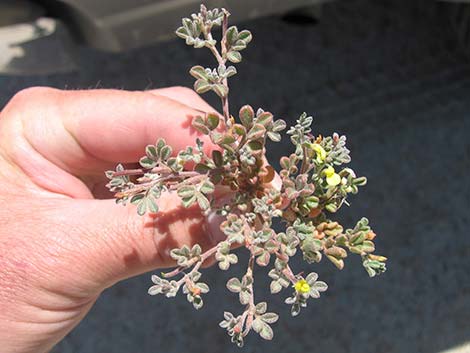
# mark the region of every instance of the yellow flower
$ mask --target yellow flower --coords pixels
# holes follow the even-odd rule
[[[315,143],[310,145],[313,151],[315,151],[316,155],[316,159],[318,163],[322,163],[326,158],[326,152],[320,144]]]
[[[298,281],[294,284],[294,286],[295,290],[299,293],[305,294],[310,292],[310,286],[305,279],[303,279]]]
[[[326,177],[327,184],[331,186],[335,186],[341,183],[341,177],[336,173],[334,168],[330,166],[324,170],[324,173]]]

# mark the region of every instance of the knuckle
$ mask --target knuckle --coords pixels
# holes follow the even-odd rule
[[[199,95],[192,89],[188,87],[184,86],[174,86],[170,88],[174,91],[174,92],[191,97],[199,97]]]
[[[16,93],[10,100],[5,107],[4,112],[3,110],[2,115],[11,115],[9,116],[26,115],[23,113],[32,111],[37,113],[39,109],[40,110],[50,104],[51,100],[59,94],[60,90],[48,87],[36,87],[31,87],[23,89]]]
[[[55,94],[60,91],[54,88],[37,86],[35,87],[31,87],[23,89],[16,93],[13,97],[10,102],[12,104],[22,104],[25,102],[35,101],[38,99],[43,99],[44,97],[48,97]]]

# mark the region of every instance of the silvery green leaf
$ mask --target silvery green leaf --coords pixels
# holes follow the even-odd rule
[[[250,292],[246,291],[247,290],[243,290],[239,292],[239,299],[241,304],[244,305],[248,304],[250,300],[251,296]]]
[[[266,340],[272,340],[273,336],[273,331],[271,327],[268,324],[264,323],[263,322],[263,326],[260,332],[259,333],[262,338]]]
[[[159,154],[161,150],[166,144],[166,143],[165,139],[161,138],[159,138],[156,143],[156,146],[155,144],[158,154]]]
[[[178,28],[175,33],[179,37],[186,40],[190,35],[190,33],[187,28],[186,28],[182,26]]]
[[[201,246],[199,244],[195,244],[194,246],[193,244],[192,250],[191,248],[190,254],[192,257],[197,256],[199,256],[201,254],[202,250]]]
[[[320,295],[319,291],[314,288],[311,288],[310,292],[308,293],[310,297],[315,298],[313,299],[317,299],[321,296]]]
[[[305,279],[310,286],[314,284],[317,280],[318,278],[318,274],[314,272],[312,272],[307,275],[306,279]]]
[[[296,301],[295,295],[294,297],[289,297],[285,299],[285,303],[289,305],[294,304]]]
[[[230,45],[235,42],[238,38],[238,30],[236,26],[232,26],[228,28],[226,32],[226,41],[228,45]]]
[[[169,286],[162,291],[162,293],[164,293],[167,298],[175,297],[176,296],[179,289],[179,287],[176,282],[177,281],[171,281]]]
[[[201,193],[197,193],[196,195],[197,201],[199,205],[200,208],[204,211],[210,208],[210,203],[208,199]]]
[[[228,241],[224,241],[220,243],[219,244],[219,253],[223,255],[225,255],[229,254],[231,248],[230,247],[230,243]]]
[[[235,75],[236,73],[237,75],[237,71],[235,67],[234,66],[230,66],[226,69],[225,73],[225,77],[228,78],[229,78]]]
[[[142,216],[146,213],[147,209],[147,204],[146,199],[144,199],[138,204],[137,211],[138,215]]]
[[[238,63],[241,62],[242,58],[242,56],[238,51],[232,50],[227,53],[227,58],[230,62],[234,63]]]
[[[264,323],[260,318],[257,318],[253,321],[252,326],[253,330],[258,333],[263,329]]]
[[[386,267],[385,263],[379,261],[373,260],[368,260],[366,259],[363,263],[363,265],[370,277],[373,277],[382,273],[386,271]]]
[[[258,265],[263,267],[268,265],[270,260],[270,253],[266,251],[264,251],[256,258],[256,262]]]
[[[265,302],[261,302],[257,304],[256,304],[255,308],[256,312],[256,314],[260,315],[265,313],[267,309],[267,303]]]
[[[257,151],[261,151],[263,148],[263,144],[262,142],[258,140],[253,140],[255,141],[250,141],[247,145],[250,149],[252,152]]]
[[[286,122],[280,118],[273,123],[272,131],[275,132],[279,132],[285,129],[286,127]]]
[[[196,65],[198,66],[193,66],[190,70],[190,75],[197,79],[203,79],[201,80],[207,81],[209,80],[209,76],[206,70],[202,66]]]
[[[311,116],[307,116],[307,113],[304,112],[300,117],[298,121],[298,122],[301,126],[305,128],[309,128],[311,125],[313,121],[313,117]]]
[[[224,259],[224,260],[218,262],[218,265],[220,269],[224,271],[228,270],[229,266],[230,268],[230,263],[228,261]]]
[[[157,164],[157,162],[147,157],[142,157],[139,161],[139,163],[142,167],[146,169],[150,169],[154,168]]]
[[[210,290],[209,286],[205,283],[200,282],[196,284],[196,288],[197,286],[201,291],[201,293],[208,293]]]
[[[133,204],[137,204],[141,202],[141,201],[145,196],[145,194],[143,193],[135,195],[131,198],[130,202]]]
[[[157,213],[159,209],[155,199],[151,197],[148,197],[147,200],[147,204],[148,208],[151,213]]]
[[[193,44],[195,48],[204,48],[202,47],[206,46],[206,44],[205,40],[203,40],[199,38],[195,38],[194,40],[194,44]]]
[[[232,52],[233,51],[238,51],[236,52],[246,49],[246,45],[247,46],[245,42],[241,40],[237,40],[231,47]]]
[[[161,285],[153,285],[155,286],[151,286],[148,290],[148,294],[150,295],[154,295],[161,294],[161,289],[162,289]]]
[[[195,192],[196,191],[194,186],[192,185],[183,185],[178,188],[177,193],[181,198],[188,198],[194,196]]]
[[[253,277],[248,275],[244,275],[246,276],[243,276],[242,281],[243,286],[247,288],[253,283]]]
[[[324,282],[322,281],[318,281],[314,284],[314,288],[320,292],[323,292],[327,290],[328,289],[328,285]]]
[[[299,304],[293,304],[291,308],[291,314],[293,317],[297,316],[300,312],[301,307],[300,306]]]
[[[152,282],[156,284],[160,284],[163,282],[161,281],[165,281],[163,279],[156,275],[152,275],[151,278]]]
[[[243,40],[246,44],[250,43],[252,39],[252,35],[250,31],[248,30],[241,30],[243,31],[239,32],[238,37],[239,40]]]
[[[245,105],[240,109],[239,116],[241,123],[247,128],[251,128],[252,123],[253,123],[254,116],[254,112],[252,107],[248,105]]]
[[[228,312],[224,312],[224,319],[228,321],[232,320],[234,317],[232,313]]]
[[[196,196],[195,194],[191,195],[193,196],[187,197],[182,198],[182,203],[185,208],[187,208],[193,205],[197,200]]]
[[[212,47],[214,47],[216,45],[217,41],[215,39],[211,39],[209,40],[205,40],[205,46],[209,48]]]
[[[212,151],[212,158],[216,167],[221,167],[223,164],[223,157],[221,152],[217,150],[213,150],[215,151]]]
[[[152,196],[157,199],[161,196],[162,189],[158,186],[157,186],[150,188],[150,192],[151,196]]]
[[[193,297],[192,303],[195,309],[199,310],[203,305],[203,301],[201,297],[197,295]]]
[[[229,327],[229,322],[225,320],[224,320],[220,322],[219,325],[220,327],[225,329]]]
[[[353,183],[358,186],[365,186],[367,183],[367,178],[365,177],[358,177],[353,180]]]
[[[213,130],[217,128],[219,124],[219,119],[220,121],[218,114],[212,113],[208,113],[206,116],[206,126],[211,130]]]
[[[256,123],[261,124],[267,128],[271,126],[273,120],[273,116],[270,112],[266,112],[262,110],[258,110],[256,119]]]
[[[261,319],[265,322],[269,324],[272,324],[278,321],[279,316],[275,313],[271,312],[267,313],[266,313],[261,316]]]
[[[215,188],[214,184],[208,179],[206,179],[202,184],[200,188],[200,191],[205,194],[210,194],[214,192]]]
[[[269,137],[271,141],[276,142],[282,141],[281,140],[281,135],[279,133],[270,131],[268,133],[267,131],[267,136]]]
[[[233,292],[234,293],[238,293],[241,291],[242,287],[242,285],[239,279],[234,277],[234,278],[229,279],[226,285],[229,291]]]
[[[263,137],[266,132],[266,128],[262,125],[257,123],[252,126],[252,128],[248,131],[247,138],[250,139],[258,139]]]
[[[171,156],[172,152],[172,148],[169,146],[167,145],[163,147],[162,148],[160,151],[160,159],[164,161],[165,161]]]
[[[194,89],[197,93],[201,94],[207,92],[212,89],[212,85],[207,82],[207,81],[200,79],[198,79],[194,84]]]
[[[228,254],[227,257],[228,262],[231,264],[236,264],[238,262],[238,258],[236,254]]]
[[[225,97],[228,95],[229,89],[228,87],[223,84],[215,84],[210,88],[220,97]]]
[[[156,148],[154,145],[148,145],[145,150],[148,158],[154,160],[158,159],[158,156]]]
[[[275,294],[280,292],[282,289],[283,288],[279,281],[275,280],[270,282],[270,290],[271,294]]]

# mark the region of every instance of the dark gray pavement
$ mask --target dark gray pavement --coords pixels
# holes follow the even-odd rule
[[[470,341],[470,181],[470,63],[458,48],[441,7],[430,1],[396,1],[353,0],[325,5],[322,21],[317,26],[288,24],[277,18],[267,18],[244,24],[254,33],[254,42],[244,55],[245,59],[232,85],[232,110],[246,103],[262,107],[291,122],[304,110],[314,115],[316,132],[327,133],[335,131],[348,135],[355,170],[369,177],[369,185],[351,200],[353,207],[341,211],[340,218],[349,225],[363,215],[368,216],[378,235],[378,252],[390,257],[388,272],[380,278],[370,279],[355,258],[348,259],[346,268],[340,273],[327,263],[314,267],[331,288],[320,300],[314,302],[295,319],[290,318],[282,295],[270,299],[281,316],[273,342],[265,342],[253,336],[249,338],[243,352],[396,353],[439,352]],[[224,309],[237,311],[236,298],[223,289],[225,279],[233,275],[210,269],[205,272],[213,289],[203,310],[195,312],[183,297],[172,300],[147,296],[150,274],[123,282],[105,292],[85,320],[57,347],[56,352],[114,352],[204,352],[208,353],[239,352],[217,326]],[[208,62],[207,52],[188,49],[180,40],[117,56],[81,51],[81,70],[75,73],[38,77],[0,77],[0,108],[19,89],[34,85],[46,85],[69,89],[99,87],[144,89],[192,83],[186,71],[192,64]],[[257,282],[258,298],[268,298],[268,282],[260,270]],[[282,147],[271,150],[271,160],[276,160],[290,147],[286,138]]]

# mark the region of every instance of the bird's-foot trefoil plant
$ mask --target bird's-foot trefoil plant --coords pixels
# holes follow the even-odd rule
[[[278,320],[278,314],[267,310],[267,302],[256,302],[254,287],[254,266],[271,267],[269,272],[271,293],[278,293],[284,289],[290,292],[285,302],[290,305],[292,315],[296,316],[310,299],[318,299],[327,286],[314,271],[298,272],[290,266],[289,259],[299,252],[309,267],[325,258],[341,270],[348,253],[358,254],[368,275],[373,277],[385,271],[385,257],[373,254],[375,233],[371,229],[367,219],[362,217],[352,229],[346,229],[332,218],[350,194],[356,194],[366,183],[366,177],[358,177],[352,169],[342,166],[350,162],[349,151],[346,146],[346,137],[336,134],[326,137],[312,134],[312,118],[304,112],[287,132],[293,145],[293,153],[280,159],[280,186],[275,186],[276,171],[266,162],[265,156],[267,139],[278,143],[287,124],[282,120],[275,120],[270,112],[244,105],[235,117],[230,114],[228,96],[229,92],[228,79],[238,73],[234,65],[242,60],[241,52],[252,41],[252,33],[228,25],[229,12],[224,9],[208,10],[202,5],[200,12],[182,20],[182,25],[175,33],[191,46],[209,49],[217,61],[216,68],[192,67],[189,73],[195,78],[194,89],[199,94],[212,91],[221,99],[223,115],[212,112],[193,117],[192,127],[210,139],[219,148],[206,155],[201,139],[196,139],[195,144],[177,153],[161,138],[153,145],[146,146],[145,156],[140,159],[140,169],[127,170],[121,165],[106,174],[109,179],[108,187],[114,193],[118,203],[129,203],[137,205],[137,214],[158,213],[157,200],[163,192],[176,192],[185,207],[199,207],[203,213],[215,212],[226,218],[220,227],[227,239],[204,251],[199,245],[173,249],[170,256],[176,261],[176,268],[170,272],[152,276],[153,286],[148,290],[151,295],[161,294],[172,298],[181,290],[196,309],[202,308],[204,294],[209,291],[209,286],[201,280],[201,266],[210,258],[215,258],[221,270],[227,270],[239,261],[232,249],[243,246],[250,255],[245,274],[240,278],[231,278],[226,285],[229,291],[237,294],[243,307],[239,315],[226,312],[220,326],[227,330],[233,342],[241,347],[251,329],[267,340],[273,339],[272,324]],[[232,197],[221,205],[214,196],[216,186],[233,190]],[[273,229],[273,218],[280,218],[286,229],[280,233]],[[222,32],[220,43],[215,40],[211,31],[220,27]]]

